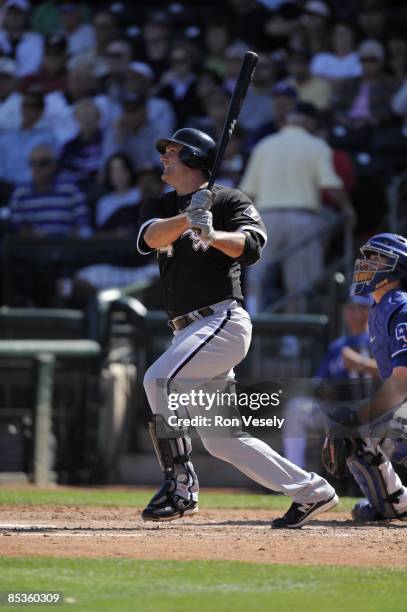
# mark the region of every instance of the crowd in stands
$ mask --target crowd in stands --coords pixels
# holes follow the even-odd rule
[[[301,102],[310,105],[315,121],[314,134],[330,145],[335,170],[357,215],[352,227],[355,236],[361,238],[383,225],[386,213],[386,187],[395,175],[405,170],[407,142],[407,5],[401,0],[237,0],[174,3],[125,1],[111,3],[68,0],[0,0],[0,209],[3,234],[62,236],[135,236],[138,212],[144,198],[160,195],[165,188],[159,178],[161,165],[155,142],[180,127],[197,127],[218,140],[244,52],[249,49],[259,52],[258,65],[217,181],[232,186],[239,186],[253,151],[262,139],[279,131]],[[322,204],[335,208],[337,203],[322,192]]]

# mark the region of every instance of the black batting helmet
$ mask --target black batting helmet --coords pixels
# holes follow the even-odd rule
[[[156,148],[161,154],[165,153],[165,150],[169,143],[174,143],[183,145],[179,153],[180,160],[188,167],[201,169],[210,174],[216,154],[216,144],[210,136],[199,130],[192,128],[183,128],[178,130],[169,138],[160,139],[156,143]]]

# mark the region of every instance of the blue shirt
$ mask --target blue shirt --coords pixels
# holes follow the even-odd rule
[[[382,378],[385,379],[391,375],[394,368],[399,366],[403,366],[407,367],[407,292],[400,289],[396,289],[386,293],[382,298],[379,303],[375,303],[371,308],[369,314],[369,326],[370,344],[373,356],[376,360]]]

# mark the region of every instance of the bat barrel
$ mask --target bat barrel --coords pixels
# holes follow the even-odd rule
[[[247,51],[244,57],[229,106],[222,133],[210,178],[208,182],[208,189],[211,190],[213,186],[225,153],[226,148],[234,131],[237,120],[243,103],[258,59],[258,55],[251,51]]]

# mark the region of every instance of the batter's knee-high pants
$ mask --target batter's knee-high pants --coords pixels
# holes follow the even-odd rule
[[[237,302],[230,300],[211,307],[215,310],[214,314],[196,321],[182,330],[175,333],[172,345],[150,367],[145,374],[144,385],[152,412],[161,415],[167,424],[169,418],[178,413],[169,408],[169,395],[175,390],[179,393],[190,393],[192,388],[209,381],[225,385],[233,376],[233,368],[245,357],[250,345],[252,325],[248,314]],[[293,501],[300,503],[314,503],[327,498],[334,494],[334,490],[327,481],[315,473],[309,473],[282,457],[264,442],[242,432],[238,435],[223,437],[208,435],[207,429],[198,427],[196,429],[207,451],[214,456],[230,463],[256,482],[265,487],[292,497]],[[179,483],[177,491],[180,495],[197,499],[198,483],[194,482],[187,485]],[[202,407],[201,415],[208,416],[208,412]]]

